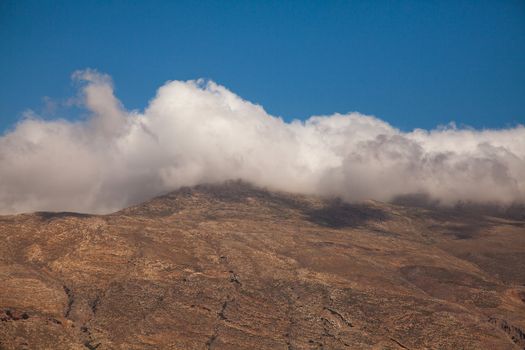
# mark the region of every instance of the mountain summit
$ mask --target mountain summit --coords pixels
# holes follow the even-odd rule
[[[185,188],[109,215],[43,212],[0,217],[0,349],[392,349],[525,349],[525,221],[484,212],[369,202],[349,204],[339,200],[269,191],[243,182]]]

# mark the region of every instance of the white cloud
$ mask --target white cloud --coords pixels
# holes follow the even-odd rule
[[[196,81],[172,81],[162,86],[143,113],[126,111],[114,94],[110,77],[91,70],[75,72],[73,78],[81,82],[82,103],[92,116],[86,121],[74,122],[63,120],[44,121],[35,116],[22,120],[14,130],[0,137],[0,214],[44,210],[59,210],[106,213],[182,186],[240,178],[260,185],[279,190],[340,196],[347,200],[375,199],[388,201],[398,195],[425,193],[445,204],[461,201],[510,203],[525,201],[525,126],[502,130],[484,130],[458,129],[453,126],[429,131],[401,132],[380,119],[356,113],[312,117],[305,121],[285,122],[266,113],[262,107],[244,100],[225,88],[212,82]]]

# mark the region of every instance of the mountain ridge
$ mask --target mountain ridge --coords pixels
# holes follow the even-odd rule
[[[0,272],[5,285],[0,291],[0,349],[157,349],[320,349],[458,349],[516,349],[525,347],[525,222],[473,213],[406,206],[371,201],[351,204],[336,199],[269,191],[243,182],[233,182],[184,188],[111,214],[39,213],[0,217],[0,237],[4,243],[0,249]]]

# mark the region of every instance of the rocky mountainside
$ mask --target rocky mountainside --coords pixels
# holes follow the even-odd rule
[[[427,208],[371,202],[349,205],[338,200],[271,192],[240,182],[230,182],[222,185],[206,185],[183,189],[110,215],[90,215],[71,213],[36,213],[0,217],[0,349],[392,349],[525,349],[525,220],[477,211]]]

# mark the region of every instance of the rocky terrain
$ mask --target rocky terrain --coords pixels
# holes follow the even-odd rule
[[[396,349],[525,349],[525,220],[518,215],[511,216],[483,211],[413,207],[409,205],[371,202],[349,205],[338,200],[271,192],[240,182],[231,182],[221,185],[208,185],[182,189],[110,215],[90,215],[71,213],[36,213],[0,217],[0,349]]]

